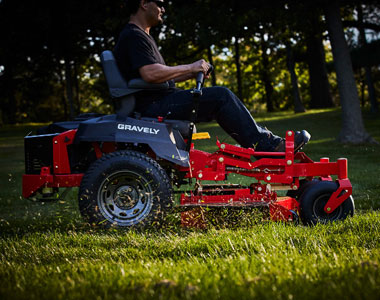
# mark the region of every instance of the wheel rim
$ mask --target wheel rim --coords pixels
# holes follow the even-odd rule
[[[149,214],[153,204],[153,194],[151,185],[143,176],[131,171],[119,171],[107,176],[100,186],[98,193],[98,205],[101,212],[106,219],[112,223],[117,223],[118,226],[130,226],[140,222],[142,220]]]
[[[317,218],[318,222],[325,223],[334,221],[340,219],[340,218],[342,214],[342,206],[337,207],[333,212],[329,213],[329,214],[324,211],[324,208],[330,198],[331,194],[325,194],[320,196],[314,201],[313,206],[313,215]]]

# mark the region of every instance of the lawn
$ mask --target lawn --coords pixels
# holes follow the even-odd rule
[[[23,154],[23,136],[40,125],[31,124],[0,128],[0,299],[188,299],[329,299],[333,298],[356,299],[378,299],[380,294],[380,182],[378,172],[380,165],[380,145],[341,145],[335,141],[340,125],[340,111],[335,110],[313,110],[303,114],[276,113],[258,115],[256,120],[282,136],[287,129],[306,129],[312,133],[312,140],[304,150],[313,160],[328,156],[332,160],[346,156],[349,161],[349,177],[353,185],[353,195],[356,207],[356,215],[344,222],[313,227],[264,221],[254,214],[246,214],[239,227],[228,223],[222,228],[211,227],[206,230],[181,229],[175,215],[169,224],[163,228],[142,232],[98,229],[91,227],[83,222],[78,211],[76,193],[74,188],[65,200],[52,203],[35,203],[21,198],[21,177],[24,169]],[[215,138],[234,143],[215,123],[198,125],[198,131],[210,131],[211,140],[198,141],[195,147],[210,151],[216,150]],[[374,138],[380,141],[380,117],[365,113],[366,128]],[[249,183],[246,178],[230,176],[229,181]]]

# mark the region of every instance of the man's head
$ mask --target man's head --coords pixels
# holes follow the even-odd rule
[[[163,23],[162,16],[165,13],[164,2],[163,0],[126,0],[126,6],[131,16],[133,16],[139,13],[143,15],[149,22],[153,26]]]

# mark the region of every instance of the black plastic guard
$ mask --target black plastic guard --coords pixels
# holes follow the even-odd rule
[[[127,117],[123,118],[115,115],[108,115],[102,117],[91,119],[80,123],[75,139],[75,143],[86,142],[117,142],[128,143],[147,144],[155,153],[159,157],[184,167],[189,166],[189,155],[186,151],[178,149],[175,136],[170,125],[165,123],[145,121]]]

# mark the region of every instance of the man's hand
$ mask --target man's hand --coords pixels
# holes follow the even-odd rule
[[[202,73],[207,74],[208,71],[210,67],[210,64],[208,63],[203,59],[202,59],[195,62],[190,65],[192,73],[195,75],[200,72],[204,72]]]

